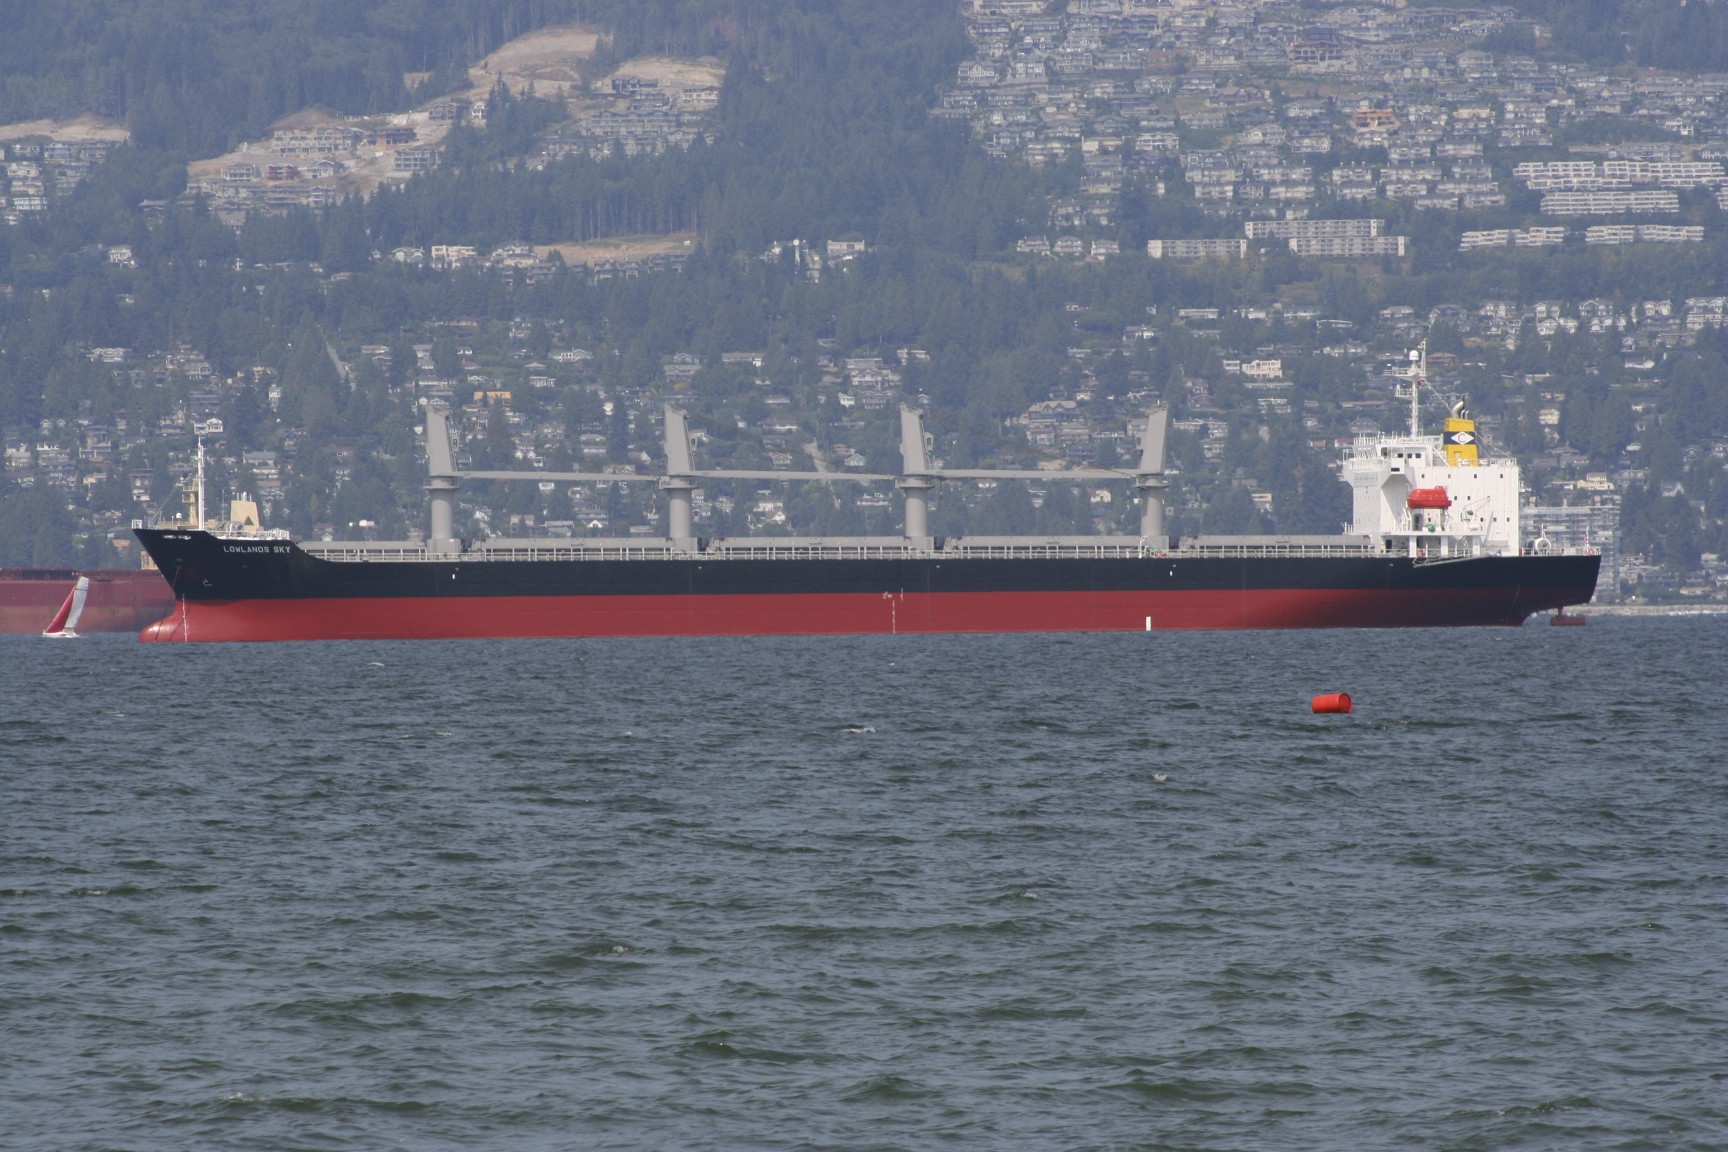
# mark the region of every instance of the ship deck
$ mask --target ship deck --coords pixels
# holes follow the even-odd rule
[[[1169,547],[1137,537],[974,537],[935,538],[927,546],[899,537],[863,538],[759,538],[699,540],[691,547],[679,547],[664,539],[593,538],[586,539],[500,538],[472,543],[459,553],[436,552],[417,542],[303,542],[298,546],[309,555],[322,560],[347,563],[398,562],[624,561],[1004,559],[1266,558],[1369,558],[1389,555],[1365,537],[1194,537]]]

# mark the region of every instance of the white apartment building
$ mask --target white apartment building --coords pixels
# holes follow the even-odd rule
[[[1546,215],[1571,215],[1678,214],[1678,193],[1668,190],[1641,190],[1637,191],[1558,191],[1545,193],[1539,210]]]

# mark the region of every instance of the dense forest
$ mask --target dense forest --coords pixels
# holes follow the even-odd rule
[[[324,0],[9,0],[0,16],[0,123],[89,113],[126,123],[137,145],[195,155],[219,154],[287,114],[315,105],[350,113],[392,110],[466,81],[466,66],[510,38],[572,16],[571,0],[385,0],[373,3]]]
[[[1551,28],[1554,49],[1593,64],[1635,63],[1642,66],[1693,71],[1728,71],[1728,15],[1719,4],[1673,0],[1512,0],[1513,7]]]

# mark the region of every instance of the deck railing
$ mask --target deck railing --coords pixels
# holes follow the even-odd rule
[[[1158,549],[1130,537],[1095,541],[1072,540],[1018,543],[949,541],[942,549],[915,546],[894,540],[846,542],[711,541],[702,551],[677,548],[662,542],[598,542],[507,545],[481,544],[458,554],[429,552],[424,546],[407,544],[317,542],[304,546],[309,555],[332,562],[471,562],[586,561],[909,560],[1136,559],[1185,560],[1211,558],[1386,558],[1395,555],[1353,542],[1339,544],[1251,542]]]
[[[418,543],[312,541],[300,546],[310,555],[322,560],[351,563],[462,562],[596,561],[881,560],[1160,559],[1164,560],[1278,558],[1393,559],[1409,555],[1402,551],[1386,551],[1359,540],[1321,541],[1244,540],[1239,544],[1216,538],[1164,550],[1131,536],[1017,541],[953,538],[939,548],[916,546],[896,539],[820,540],[713,540],[700,551],[674,547],[664,540],[484,542],[458,554],[431,552]],[[1445,555],[1433,549],[1414,558],[1419,565],[1449,563],[1476,558],[1468,553]],[[1524,548],[1521,556],[1596,554],[1596,549]]]

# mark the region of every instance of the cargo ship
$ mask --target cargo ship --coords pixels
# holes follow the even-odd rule
[[[1601,557],[1521,540],[1517,462],[1483,459],[1470,414],[1455,404],[1440,437],[1419,431],[1419,366],[1411,367],[1409,434],[1357,437],[1341,463],[1354,500],[1350,531],[1336,536],[1190,536],[1171,541],[1164,532],[1166,409],[1153,409],[1142,423],[1138,468],[1041,470],[946,469],[934,458],[918,409],[902,406],[900,474],[696,469],[684,412],[665,406],[665,474],[457,470],[444,410],[424,410],[430,526],[423,540],[391,542],[296,541],[255,529],[168,526],[136,530],[172,590],[173,609],[140,633],[149,642],[288,640],[1084,631],[1517,625],[1534,614],[1590,601]],[[666,495],[666,536],[654,539],[457,538],[454,497],[464,480],[657,484]],[[904,532],[900,537],[700,539],[693,531],[693,494],[706,479],[893,484],[903,494]],[[965,480],[1132,482],[1142,503],[1136,536],[1038,537],[932,536],[928,501],[940,483]]]

